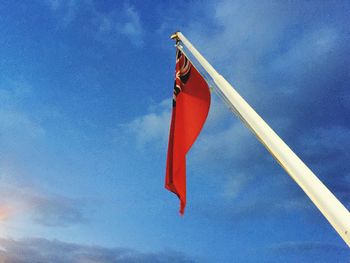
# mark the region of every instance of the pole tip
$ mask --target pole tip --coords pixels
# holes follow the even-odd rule
[[[177,31],[171,35],[170,38],[174,40],[179,41],[179,38],[177,34],[179,31]]]

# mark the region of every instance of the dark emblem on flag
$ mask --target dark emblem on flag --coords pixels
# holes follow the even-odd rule
[[[188,80],[190,76],[191,70],[191,64],[190,62],[184,54],[179,50],[177,50],[176,59],[176,69],[174,86],[173,99],[173,107],[176,106],[176,99],[177,95],[181,92],[184,86]]]

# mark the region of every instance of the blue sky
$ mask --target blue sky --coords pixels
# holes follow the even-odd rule
[[[174,43],[168,38],[175,30],[181,30],[213,65],[240,93],[320,178],[349,210],[350,206],[350,26],[350,5],[348,1],[155,1],[38,0],[27,2],[1,1],[0,6],[0,213],[0,260],[17,262],[77,262],[345,262],[350,260],[349,249],[307,197],[246,128],[213,93],[210,115],[202,133],[188,155],[188,205],[184,218],[178,215],[178,199],[164,189],[165,162],[175,62]]]

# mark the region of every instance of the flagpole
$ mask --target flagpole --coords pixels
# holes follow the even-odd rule
[[[346,208],[319,179],[272,129],[239,94],[207,61],[181,32],[176,32],[171,38],[181,41],[182,43],[192,54],[200,64],[207,72],[213,80],[223,98],[232,108],[241,119],[252,131],[260,141],[285,170],[303,190],[347,244],[350,248],[350,213]]]

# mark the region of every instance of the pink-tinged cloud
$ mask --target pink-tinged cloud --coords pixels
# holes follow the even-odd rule
[[[0,221],[4,221],[8,219],[13,213],[13,210],[15,210],[10,207],[11,206],[5,205],[0,205]]]
[[[15,219],[21,216],[27,216],[34,222],[38,224],[52,227],[57,226],[66,226],[72,224],[85,222],[85,218],[81,210],[82,205],[77,203],[77,201],[66,197],[47,193],[44,193],[37,189],[32,189],[23,187],[21,188],[11,185],[0,185],[0,192],[4,193],[4,198],[0,203],[0,222],[11,218]]]

